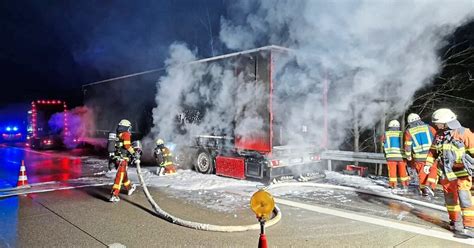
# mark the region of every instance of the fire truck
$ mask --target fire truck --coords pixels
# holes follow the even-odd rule
[[[286,59],[291,50],[273,45],[259,48],[195,61],[180,66],[184,67],[199,64],[206,66],[218,65],[232,72],[240,85],[261,88],[261,94],[248,100],[240,110],[235,112],[226,132],[211,132],[194,134],[189,138],[190,128],[200,125],[201,121],[211,114],[213,108],[206,108],[206,102],[193,105],[184,102],[180,105],[182,111],[176,115],[176,132],[187,138],[185,143],[177,142],[175,154],[179,164],[190,165],[197,171],[203,173],[214,173],[218,175],[240,179],[274,180],[274,178],[302,176],[322,171],[319,156],[323,141],[310,127],[309,123],[295,123],[289,120],[283,104],[274,104],[274,95],[281,91],[276,69],[279,59]],[[95,115],[95,137],[105,141],[109,132],[113,131],[120,119],[128,118],[136,128],[133,135],[139,139],[149,134],[153,122],[152,109],[156,107],[155,98],[160,87],[156,86],[159,77],[166,74],[166,68],[154,70],[120,77],[83,85],[84,103]],[[252,111],[252,115],[260,120],[260,124],[250,132],[240,132],[239,129],[245,120],[242,116],[249,115],[245,112]],[[228,101],[240,102],[247,97],[236,91],[231,94]],[[217,83],[209,81],[210,75],[204,75],[197,80],[196,84],[208,85]],[[288,141],[297,131],[302,138],[296,144]],[[293,105],[298,104],[298,97],[287,96],[286,100]],[[130,99],[122,102],[116,99]],[[111,96],[109,92],[115,92],[115,96]],[[319,128],[318,133],[325,128]]]
[[[59,100],[37,100],[32,102],[31,103],[31,108],[28,112],[27,141],[27,145],[34,149],[56,149],[64,146],[64,141],[68,136],[68,125],[67,106],[66,102]]]

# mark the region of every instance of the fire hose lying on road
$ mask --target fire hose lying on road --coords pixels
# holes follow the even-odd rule
[[[195,229],[201,230],[223,232],[235,232],[251,230],[258,230],[261,226],[258,224],[239,226],[224,226],[193,222],[181,219],[174,216],[161,209],[155,201],[149,192],[146,184],[143,178],[139,161],[136,162],[138,176],[139,180],[147,199],[150,203],[159,217],[175,224]],[[307,187],[323,188],[357,192],[400,201],[410,203],[429,208],[441,211],[446,211],[446,207],[421,201],[395,195],[388,194],[365,189],[358,189],[350,187],[317,183],[306,182],[304,183],[287,183],[275,184],[268,187],[269,190],[298,184],[298,186]],[[265,224],[268,226],[272,226],[281,220],[281,210],[275,205],[274,213],[274,217]]]
[[[396,200],[413,204],[441,211],[446,212],[446,207],[409,198],[396,195],[379,192],[368,189],[361,189],[350,187],[345,186],[324,184],[320,183],[304,182],[300,182],[294,183],[288,182],[286,183],[282,183],[274,184],[268,187],[268,191],[269,190],[281,187],[285,187],[297,185],[303,187],[310,187],[332,189],[339,190],[348,191],[365,194]]]
[[[157,215],[159,217],[172,223],[191,228],[199,230],[222,232],[235,232],[260,229],[260,224],[233,226],[223,226],[189,221],[181,219],[170,214],[160,208],[151,195],[143,178],[140,165],[140,159],[134,161],[137,168],[137,174],[141,185],[149,203],[151,204]],[[342,186],[307,182],[305,183],[298,183],[299,186],[335,189],[373,195],[377,196],[414,204],[445,212],[446,208],[442,206],[395,195],[374,191],[367,189],[360,189]],[[277,223],[281,220],[281,211],[276,205],[273,211],[273,217],[265,223],[267,226],[271,226]],[[284,183],[282,184],[271,185],[268,189],[271,189],[285,186],[294,185],[294,183]],[[141,152],[141,146],[139,143],[137,149]]]
[[[159,217],[172,223],[183,226],[199,230],[211,231],[220,232],[239,232],[251,230],[260,230],[261,227],[259,223],[251,225],[224,226],[196,222],[184,220],[180,218],[174,216],[161,209],[157,203],[156,203],[148,190],[147,186],[143,178],[140,165],[140,161],[136,159],[135,163],[137,170],[137,174],[141,185],[148,201],[151,204],[157,215]],[[281,211],[276,205],[273,211],[274,216],[264,224],[268,227],[273,225],[277,223],[281,220]]]

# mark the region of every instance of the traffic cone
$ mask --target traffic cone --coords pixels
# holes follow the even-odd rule
[[[17,187],[24,187],[28,186],[26,171],[26,168],[24,164],[24,160],[22,160],[20,169],[19,176],[18,180]]]

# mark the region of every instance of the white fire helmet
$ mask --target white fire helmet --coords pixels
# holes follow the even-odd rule
[[[156,144],[157,145],[163,145],[164,143],[163,139],[157,139]]]
[[[127,127],[131,127],[131,123],[130,121],[126,119],[122,119],[119,123],[118,125]]]
[[[391,120],[388,125],[388,127],[392,128],[396,127],[394,128],[399,128],[400,126],[400,124],[398,120]]]
[[[410,123],[420,120],[420,116],[418,114],[414,113],[410,113],[407,118],[408,123]]]
[[[457,117],[450,109],[446,108],[442,108],[437,110],[432,114],[432,122],[436,124],[446,124],[452,121],[458,120],[457,119]]]

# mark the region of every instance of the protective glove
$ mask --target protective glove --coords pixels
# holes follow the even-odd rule
[[[430,172],[430,170],[431,166],[429,165],[425,165],[423,168],[423,170],[425,174],[429,174]]]
[[[138,152],[134,152],[136,153],[132,154],[132,156],[135,161],[140,160],[140,156],[141,157],[139,153]]]

